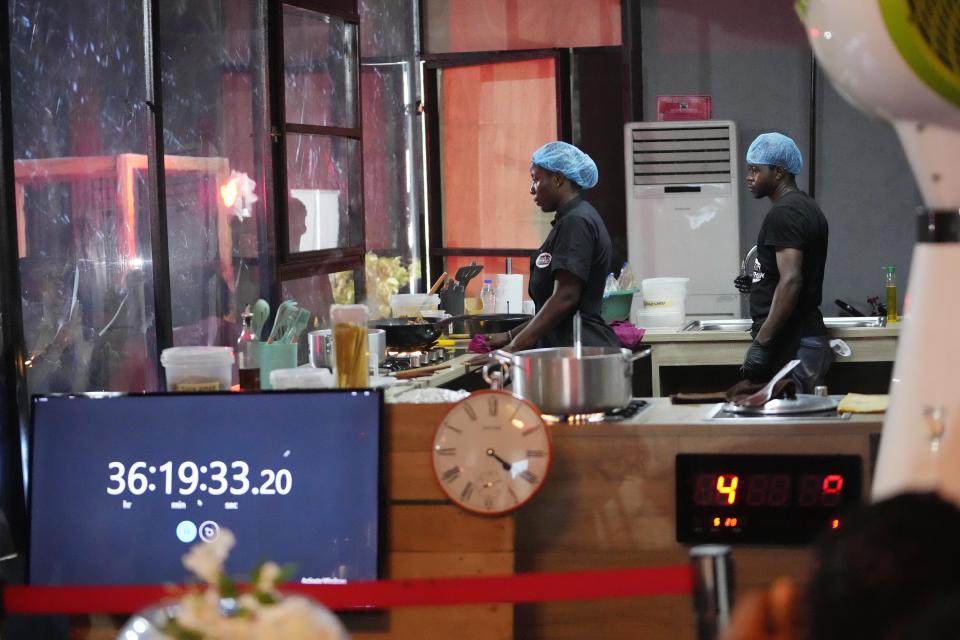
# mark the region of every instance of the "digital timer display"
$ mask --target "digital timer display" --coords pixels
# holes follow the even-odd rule
[[[759,454],[678,454],[676,458],[676,497],[677,541],[687,543],[714,542],[769,544],[802,544],[810,542],[824,529],[842,527],[842,514],[848,507],[858,504],[862,500],[861,480],[862,469],[860,456],[851,455]]]
[[[179,583],[189,578],[181,560],[191,545],[215,540],[224,527],[233,531],[237,541],[225,569],[240,576],[267,558],[296,567],[292,581],[333,583],[378,578],[380,491],[380,424],[383,395],[377,391],[280,391],[259,393],[179,393],[175,394],[38,396],[34,400],[31,451],[29,580],[38,585]]]

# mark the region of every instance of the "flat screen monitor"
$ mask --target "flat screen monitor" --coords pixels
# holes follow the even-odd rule
[[[383,398],[379,391],[334,391],[37,396],[33,399],[30,492],[29,580],[32,585],[105,585],[182,583],[191,578],[181,561],[191,545],[215,539],[225,527],[237,538],[225,568],[231,576],[247,576],[263,559],[294,565],[293,582],[330,583],[377,579],[380,500],[380,441]]]

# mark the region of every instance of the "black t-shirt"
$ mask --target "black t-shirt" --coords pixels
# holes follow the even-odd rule
[[[776,249],[791,248],[802,250],[803,254],[801,271],[802,284],[796,307],[783,332],[797,337],[827,335],[819,307],[822,299],[822,289],[828,241],[828,223],[818,204],[808,195],[801,191],[793,191],[781,197],[768,212],[762,224],[757,241],[758,248],[750,297],[750,310],[755,329],[759,327],[769,314],[774,291],[780,279],[776,261]]]
[[[535,256],[531,258],[530,269],[529,292],[538,312],[554,291],[555,271],[564,270],[573,274],[583,283],[578,308],[581,314],[581,339],[584,346],[596,346],[621,347],[615,334],[600,315],[604,287],[610,264],[612,252],[611,240],[602,219],[592,205],[578,196],[559,208],[552,223],[553,228]],[[573,345],[573,313],[540,340],[538,347],[568,347]]]

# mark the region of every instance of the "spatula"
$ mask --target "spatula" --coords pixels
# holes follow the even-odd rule
[[[790,361],[774,375],[766,385],[753,394],[743,399],[735,402],[740,406],[751,407],[758,407],[763,405],[772,398],[775,385],[779,381],[792,371],[796,366],[800,364],[800,360],[795,359]]]

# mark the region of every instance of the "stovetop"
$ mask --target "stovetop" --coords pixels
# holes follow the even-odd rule
[[[759,421],[770,422],[816,422],[849,420],[852,415],[848,412],[838,413],[835,409],[826,411],[786,414],[770,415],[758,413],[754,414],[748,413],[736,413],[724,411],[724,404],[720,403],[706,416],[705,421],[740,422],[755,422]]]
[[[549,424],[565,423],[570,424],[586,424],[620,422],[631,419],[642,411],[651,405],[646,401],[638,398],[633,398],[627,406],[622,408],[601,412],[586,414],[562,415],[553,415],[547,414],[543,415],[544,420]]]

